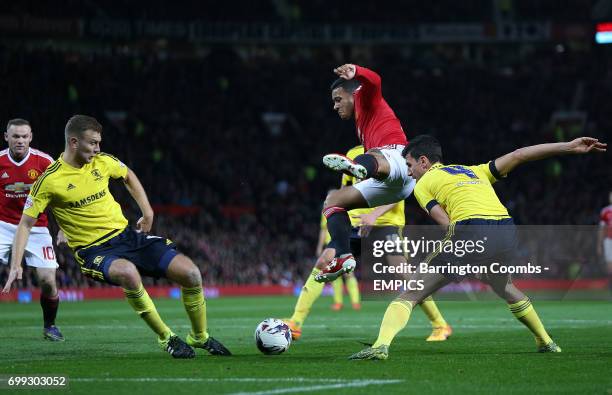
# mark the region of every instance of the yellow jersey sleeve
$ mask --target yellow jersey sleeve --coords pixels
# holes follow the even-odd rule
[[[501,179],[506,177],[502,177],[499,172],[495,166],[495,159],[487,163],[474,166],[466,166],[471,170],[475,172],[481,179],[486,179],[492,184]]]
[[[110,178],[116,179],[123,178],[127,176],[128,169],[126,165],[118,159],[112,155],[105,153],[100,153],[99,155],[102,163],[106,166],[106,174],[108,174]]]
[[[439,204],[435,198],[433,193],[431,189],[431,177],[422,177],[417,183],[414,190],[414,194],[419,204],[422,208],[428,212],[436,205]]]
[[[44,212],[50,201],[50,194],[42,187],[35,196],[28,195],[24,206],[23,213],[33,218],[38,218],[40,214]]]
[[[47,168],[36,181],[32,186],[29,194],[24,205],[23,213],[33,218],[38,218],[39,215],[44,212],[47,207],[50,203],[53,195],[51,188],[53,183],[51,180],[53,178],[52,174],[56,173],[62,165],[57,161],[47,167]]]

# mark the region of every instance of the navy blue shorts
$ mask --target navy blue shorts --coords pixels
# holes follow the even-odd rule
[[[457,250],[453,252],[440,252],[431,254],[428,258],[428,264],[432,266],[459,265],[482,265],[487,266],[495,262],[507,266],[513,264],[518,242],[516,227],[511,217],[497,220],[475,218],[456,222],[447,235],[448,239],[454,243],[471,241],[475,244],[480,243],[483,247],[481,252],[465,253],[461,256],[457,256]],[[448,276],[455,281],[461,281],[466,275],[450,274]]]
[[[170,239],[138,232],[128,227],[116,236],[99,245],[83,248],[76,248],[75,253],[76,260],[80,264],[82,273],[86,276],[98,281],[104,282],[114,285],[118,285],[110,280],[109,271],[111,263],[117,259],[126,259],[135,265],[141,275],[157,278],[166,277],[167,269],[172,259],[177,255],[176,246]]]

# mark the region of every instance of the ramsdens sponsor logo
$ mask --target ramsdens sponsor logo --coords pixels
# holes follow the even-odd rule
[[[86,197],[74,202],[70,202],[69,205],[70,208],[78,208],[89,204],[99,199],[103,198],[106,194],[106,189]]]

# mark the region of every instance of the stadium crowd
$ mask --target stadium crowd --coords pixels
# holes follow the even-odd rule
[[[323,168],[320,157],[329,152],[342,152],[357,144],[353,122],[342,123],[332,109],[329,87],[334,78],[332,68],[350,59],[382,74],[384,95],[401,120],[408,137],[423,133],[435,134],[443,143],[446,163],[480,163],[524,145],[572,138],[577,131],[550,120],[557,111],[581,111],[587,115],[579,133],[604,138],[612,126],[604,105],[612,92],[612,65],[609,54],[598,50],[577,51],[551,46],[534,47],[507,57],[508,50],[484,45],[480,60],[466,59],[457,47],[447,46],[406,51],[383,47],[351,54],[349,48],[211,47],[200,53],[191,55],[117,49],[80,51],[18,47],[0,47],[1,120],[22,117],[32,121],[34,136],[33,146],[57,157],[63,148],[63,127],[72,113],[95,115],[104,126],[102,149],[120,158],[140,176],[153,204],[159,209],[153,232],[171,238],[201,267],[205,284],[289,284],[299,281],[312,266],[322,200],[328,188],[338,185],[338,175]],[[518,224],[594,224],[612,183],[605,155],[572,160],[565,158],[527,166],[497,188]],[[59,286],[101,286],[82,277],[70,252],[66,247],[58,248]],[[122,185],[114,186],[113,192],[131,221],[137,219],[137,210]],[[407,203],[407,222],[413,224],[430,223],[411,197]],[[27,276],[22,286],[34,286],[33,277]],[[0,282],[4,281],[6,269],[1,268]],[[179,214],[160,214],[177,209]]]

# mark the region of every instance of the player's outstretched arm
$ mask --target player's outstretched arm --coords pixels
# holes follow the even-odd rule
[[[532,161],[539,160],[554,156],[570,154],[584,154],[594,152],[605,152],[607,147],[607,143],[601,143],[598,139],[590,137],[580,137],[568,142],[552,143],[536,145],[520,148],[495,160],[495,166],[502,177],[505,176],[516,167],[524,163]]]
[[[21,265],[30,232],[37,220],[37,219],[31,217],[23,213],[15,234],[12,246],[10,264],[10,269],[7,281],[4,286],[2,292],[7,293],[10,291],[12,283],[16,280],[21,280],[23,270]]]
[[[138,205],[143,216],[137,221],[137,230],[144,232],[149,232],[152,226],[153,222],[154,213],[144,189],[138,178],[132,170],[128,169],[127,175],[124,181],[126,188]]]

